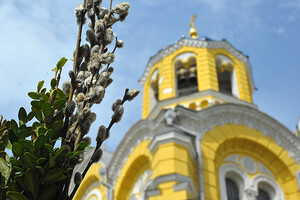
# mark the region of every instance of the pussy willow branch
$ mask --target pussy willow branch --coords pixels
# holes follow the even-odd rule
[[[82,16],[83,19],[80,22],[78,31],[78,35],[77,40],[75,53],[73,66],[73,70],[76,74],[76,70],[79,52],[80,45],[81,41],[82,29],[84,23],[84,19],[86,12],[86,7]],[[69,97],[68,101],[70,102],[72,100],[75,89],[71,84],[70,94],[69,92]],[[84,4],[83,2],[84,8],[86,4],[86,0],[84,0]]]
[[[95,161],[91,158],[94,156],[92,156],[89,161],[85,169],[82,174],[82,178],[83,180],[87,172],[91,166]],[[77,186],[76,184],[73,190],[68,199],[69,200],[71,200],[75,194],[78,189],[80,185],[79,183]],[[97,144],[92,155],[94,155],[96,151],[100,148],[105,139],[102,141],[97,141]],[[125,91],[122,101],[121,105],[123,105],[126,101],[128,96],[127,95],[127,94],[129,90],[128,87]],[[112,127],[116,122],[112,120],[111,120],[109,125],[106,131],[106,133],[110,133],[109,132]]]

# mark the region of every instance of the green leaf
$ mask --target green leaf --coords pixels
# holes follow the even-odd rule
[[[31,101],[31,105],[36,108],[39,109],[43,108],[42,107],[40,101]]]
[[[18,192],[14,191],[8,191],[6,194],[9,200],[29,200],[24,195]]]
[[[46,164],[48,159],[44,158],[39,158],[37,162],[37,165],[40,166],[44,166]]]
[[[7,163],[3,158],[0,158],[0,171],[3,177],[5,177],[5,183],[6,183],[9,177],[10,173],[10,168]]]
[[[38,185],[38,180],[37,175],[35,171],[29,168],[26,172],[25,175],[25,177],[24,182],[26,187],[33,195],[34,196],[35,196],[37,191]]]
[[[18,116],[20,124],[20,125],[28,123],[27,122],[27,115],[26,111],[22,106],[19,110]]]
[[[55,165],[55,161],[52,155],[50,153],[49,156],[49,169],[53,168]]]
[[[28,152],[25,153],[23,158],[26,165],[30,168],[34,170],[36,167],[36,161],[37,163],[36,157],[32,154]]]
[[[35,99],[36,99],[36,100],[40,98],[40,95],[38,93],[34,92],[29,92],[28,95],[30,98]]]
[[[45,144],[44,146],[45,146],[49,153],[50,154],[54,154],[53,147],[53,146],[49,144]]]
[[[55,88],[57,84],[57,80],[54,78],[53,78],[50,83],[52,89],[56,89]]]
[[[63,124],[63,120],[57,120],[59,121],[55,121],[50,128],[52,129],[53,133],[53,137],[54,139],[59,137],[60,136],[59,133],[61,129]]]
[[[38,199],[45,200],[52,200],[54,197],[56,193],[57,189],[57,185],[55,184],[51,184],[51,185],[46,187],[42,190],[39,193]]]
[[[14,180],[21,186],[19,187],[25,188],[24,183],[24,174],[18,174],[20,175],[15,175]]]
[[[38,135],[45,135],[45,134],[47,131],[47,129],[43,127],[39,127],[38,130]]]
[[[16,134],[18,131],[18,125],[15,120],[12,119],[10,122],[10,126],[9,124],[10,129],[12,129]]]
[[[22,164],[22,162],[20,160],[11,158],[10,161],[11,164],[16,165],[17,165],[21,166]]]
[[[63,107],[65,105],[66,101],[67,100],[62,99],[61,100],[55,101],[54,105],[53,106],[54,109],[59,109]]]
[[[50,169],[46,174],[43,179],[43,182],[47,183],[52,182],[57,182],[59,178],[63,175],[64,175],[64,170],[60,168],[56,168],[54,169]]]
[[[19,142],[25,150],[30,152],[33,153],[33,146],[31,142],[31,141],[23,139],[22,138]]]
[[[64,92],[60,89],[58,87],[57,89],[57,93],[56,97],[59,99],[66,99],[65,96]]]
[[[44,176],[45,172],[45,170],[42,166],[38,166],[36,167],[42,176]]]
[[[81,141],[77,146],[75,150],[76,151],[80,151],[85,149],[87,145],[88,144],[84,141]]]
[[[43,104],[43,108],[42,108],[44,116],[47,117],[49,117],[51,115],[52,111],[50,103],[46,102]]]
[[[45,134],[45,135],[49,140],[52,139],[53,132],[50,128]]]
[[[43,146],[44,146],[44,145],[47,141],[47,137],[44,135],[39,135],[38,137],[34,142],[34,147],[37,151],[38,150]]]
[[[60,59],[56,66],[57,70],[61,69],[65,64],[67,61],[68,60],[64,57]]]
[[[12,129],[9,129],[8,132],[9,139],[12,144],[18,141],[18,139],[15,133]]]
[[[37,86],[37,92],[39,93],[42,88],[44,84],[44,80],[43,80],[39,82]]]
[[[35,115],[35,113],[36,112],[32,111],[28,114],[27,119],[27,121],[31,121]]]
[[[49,101],[49,96],[47,95],[48,93],[47,94],[43,93],[41,93],[41,97],[42,97],[44,101]]]
[[[14,143],[13,143],[12,147],[12,151],[15,157],[20,157],[23,151],[23,148],[21,144],[16,142]]]
[[[19,139],[24,139],[29,136],[29,134],[27,130],[25,129],[21,130],[17,135],[18,139],[21,140]]]
[[[70,159],[75,158],[81,154],[85,152],[86,151],[78,151],[76,152],[70,156]]]

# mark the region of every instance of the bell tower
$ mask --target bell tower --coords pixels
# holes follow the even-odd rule
[[[190,25],[190,38],[183,37],[177,42],[162,49],[156,54],[150,58],[142,76],[140,82],[143,87],[143,106],[142,117],[151,119],[156,117],[160,110],[165,109],[172,109],[179,105],[195,110],[199,110],[207,108],[216,104],[230,103],[247,105],[254,107],[252,99],[252,94],[255,89],[251,68],[247,56],[235,48],[225,40],[215,41],[205,37],[198,39],[198,33],[194,24],[195,16],[193,14]]]

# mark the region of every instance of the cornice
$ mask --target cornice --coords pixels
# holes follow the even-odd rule
[[[176,119],[174,120],[174,124],[181,127],[185,127],[185,129],[191,132],[198,134],[202,138],[205,133],[214,129],[214,127],[219,125],[223,126],[226,124],[231,123],[237,125],[246,125],[251,129],[255,129],[260,131],[264,135],[272,138],[277,144],[281,146],[289,152],[290,157],[291,157],[300,164],[300,141],[291,131],[274,119],[268,115],[254,108],[242,105],[230,104],[221,104],[199,111],[195,111],[179,106],[175,108],[176,115]]]

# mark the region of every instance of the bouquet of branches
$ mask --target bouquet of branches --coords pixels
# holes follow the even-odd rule
[[[92,164],[99,161],[102,155],[101,145],[109,136],[110,130],[113,125],[121,120],[124,110],[123,104],[135,98],[140,91],[135,89],[130,91],[126,89],[122,98],[115,101],[112,105],[113,114],[108,126],[101,125],[98,130],[96,139],[96,146],[90,160],[85,160],[87,166],[83,172],[77,172],[74,176],[75,186],[70,194],[68,192],[74,167],[83,161],[83,154],[87,146],[91,145],[91,138],[87,136],[91,125],[96,120],[96,114],[90,110],[94,104],[100,104],[105,95],[106,89],[112,82],[111,74],[115,71],[111,65],[115,58],[115,52],[118,48],[122,48],[124,44],[122,40],[118,40],[111,27],[116,23],[124,21],[128,14],[130,3],[121,3],[113,7],[111,0],[109,9],[101,6],[103,0],[84,0],[83,4],[78,5],[75,10],[76,21],[79,27],[76,48],[73,57],[73,70],[69,71],[70,80],[63,83],[61,89],[59,86],[63,67],[67,61],[65,57],[59,61],[54,69],[54,77],[50,82],[50,89],[44,88],[44,81],[39,81],[36,92],[29,92],[28,96],[32,99],[30,113],[21,107],[18,114],[18,122],[14,120],[9,121],[0,119],[0,200],[10,199],[15,200],[31,200],[72,199],[85,175]],[[88,43],[81,45],[82,29],[88,18],[88,28],[86,32],[86,39]],[[115,42],[114,48],[110,51],[107,46]],[[8,156],[8,151],[12,152],[12,156]]]

